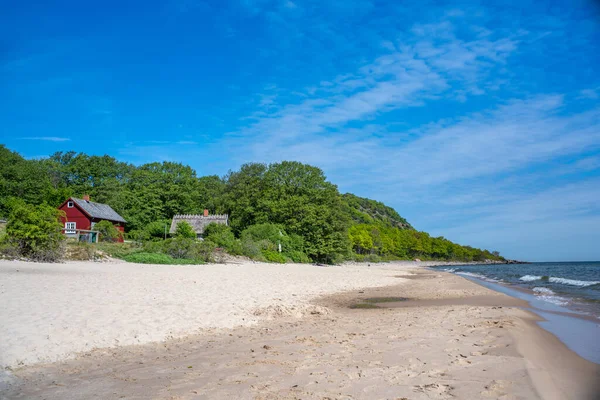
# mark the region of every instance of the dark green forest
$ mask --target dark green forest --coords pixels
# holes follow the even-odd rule
[[[433,237],[417,230],[393,209],[377,201],[348,194],[341,194],[336,185],[328,181],[321,169],[300,163],[286,161],[272,164],[250,163],[223,176],[198,176],[192,167],[172,162],[152,163],[136,166],[118,160],[108,155],[98,156],[72,152],[58,152],[44,159],[27,159],[0,144],[0,218],[10,219],[16,204],[59,206],[67,197],[89,195],[92,201],[108,204],[127,220],[126,231],[127,238],[139,242],[157,242],[162,235],[164,225],[176,214],[197,214],[208,208],[211,213],[229,213],[230,227],[213,227],[205,233],[210,242],[234,254],[242,254],[272,261],[306,261],[332,263],[347,260],[435,259],[465,261],[504,260],[498,253],[456,244],[442,237]],[[275,246],[283,243],[283,254],[276,253]]]

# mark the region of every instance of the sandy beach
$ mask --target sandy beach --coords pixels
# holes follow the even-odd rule
[[[196,266],[161,266],[120,263],[84,263],[46,264],[0,261],[0,363],[5,368],[0,385],[1,398],[20,399],[142,398],[171,399],[326,399],[591,399],[596,398],[600,373],[599,366],[581,358],[536,324],[537,316],[520,308],[524,302],[490,290],[454,275],[422,268],[425,263],[402,263],[349,265],[329,267],[251,263]]]

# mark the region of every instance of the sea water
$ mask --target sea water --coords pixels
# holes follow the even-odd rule
[[[528,301],[532,310],[545,319],[540,325],[554,334],[573,350],[583,357],[593,362],[600,363],[600,262],[547,262],[545,263],[517,264],[496,264],[447,266],[434,268],[457,274],[495,290]]]
[[[541,300],[568,308],[578,312],[582,312],[600,319],[600,262],[545,262],[543,263],[519,264],[494,264],[441,267],[437,268],[465,276],[477,278],[491,282],[513,286],[518,289],[525,289]]]

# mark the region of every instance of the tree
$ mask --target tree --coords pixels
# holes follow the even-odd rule
[[[54,262],[60,260],[62,257],[61,245],[65,237],[61,233],[62,225],[59,221],[60,216],[65,214],[53,207],[43,204],[36,206],[31,205],[21,201],[11,201],[10,206],[11,210],[9,214],[8,221],[6,228],[6,236],[4,240],[20,255],[38,261],[45,261]]]
[[[100,241],[107,242],[115,242],[121,237],[121,233],[111,222],[106,220],[102,220],[94,225],[94,230],[98,231],[100,235]]]
[[[175,232],[175,237],[184,238],[196,238],[196,234],[192,227],[189,223],[185,221],[182,221],[177,224]]]

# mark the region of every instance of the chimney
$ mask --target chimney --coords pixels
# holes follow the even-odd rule
[[[84,194],[86,195],[83,195],[83,200],[87,201],[89,202],[90,200],[90,196],[88,194]]]
[[[204,209],[204,217],[206,217],[210,214],[209,213],[208,209]]]

